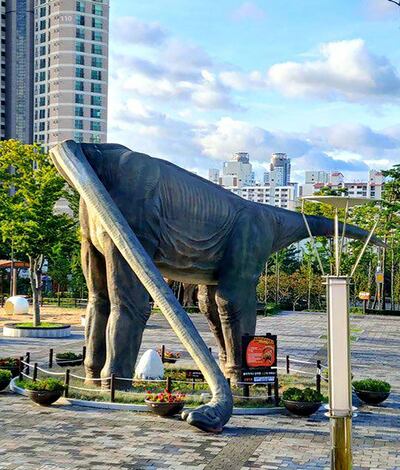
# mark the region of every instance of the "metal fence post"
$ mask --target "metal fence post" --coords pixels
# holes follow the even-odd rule
[[[319,360],[317,360],[317,366],[316,383],[316,389],[318,393],[321,393],[321,361]]]
[[[290,360],[289,355],[286,355],[286,373],[289,374],[290,374]]]
[[[35,381],[37,380],[38,368],[37,370],[38,366],[38,365],[35,361],[33,369],[33,375],[32,380]]]
[[[111,374],[110,387],[110,398],[111,402],[114,402],[115,400],[115,374],[113,373]]]
[[[49,353],[49,361],[48,366],[50,370],[53,366],[53,358],[54,352],[53,348],[50,348]]]
[[[167,377],[166,382],[166,391],[170,393],[172,389],[172,381],[171,377]]]
[[[20,356],[19,359],[19,380],[23,380],[23,374],[22,376],[23,366],[24,368],[23,362],[22,362],[24,358],[22,357],[24,356]]]
[[[26,365],[25,372],[28,376],[30,373],[30,366],[29,368],[30,360],[30,352],[27,352],[25,358],[25,362],[29,365]]]

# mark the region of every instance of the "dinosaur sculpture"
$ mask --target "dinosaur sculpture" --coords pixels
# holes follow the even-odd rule
[[[302,216],[295,212],[247,201],[216,185],[168,162],[135,152],[117,144],[78,144],[73,141],[66,141],[51,150],[52,159],[62,175],[81,194],[82,259],[89,292],[86,334],[87,351],[85,365],[87,379],[111,376],[132,377],[145,326],[150,314],[148,294],[154,299],[206,378],[213,396],[211,402],[183,416],[191,424],[207,431],[220,431],[231,415],[233,399],[225,377],[237,378],[241,367],[241,339],[244,334],[254,334],[256,323],[256,284],[268,257],[274,252],[308,236]],[[206,316],[219,345],[220,369],[216,364],[200,335],[164,281],[162,277],[199,285],[199,307]],[[332,221],[319,217],[307,217],[313,234],[330,236],[334,230]],[[347,237],[366,239],[366,232],[356,227],[346,226]]]

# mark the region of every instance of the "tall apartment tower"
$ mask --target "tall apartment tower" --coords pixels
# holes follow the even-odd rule
[[[273,153],[271,157],[270,170],[270,183],[276,186],[288,186],[290,182],[290,176],[291,166],[290,159],[288,158],[286,153]]]
[[[5,58],[6,66],[5,71],[6,99],[5,139],[18,139],[25,143],[33,143],[33,91],[34,69],[34,0],[6,0],[6,9]]]
[[[6,71],[5,50],[6,44],[5,40],[6,28],[6,0],[0,0],[0,28],[1,32],[0,37],[0,140],[3,140],[5,137],[5,130],[6,108],[5,86]]]
[[[107,129],[108,63],[109,7],[109,0],[35,0],[35,74],[34,107],[34,140],[48,149],[57,143],[66,139],[73,139],[77,141],[98,143],[106,141]]]

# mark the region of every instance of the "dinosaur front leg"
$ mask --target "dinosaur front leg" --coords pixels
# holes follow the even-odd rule
[[[215,297],[217,288],[216,286],[199,285],[198,296],[198,301],[200,312],[204,314],[208,321],[211,330],[217,341],[219,349],[219,364],[222,371],[225,375],[226,358],[227,360],[225,342],[217,305]]]
[[[87,384],[92,382],[91,379],[100,377],[100,373],[105,361],[106,355],[106,329],[110,308],[110,306],[107,289],[105,261],[103,256],[93,245],[88,239],[83,238],[81,246],[82,268],[87,282],[88,292],[88,303],[87,307],[85,332],[86,342],[85,372]],[[99,385],[99,381],[94,381],[93,383]]]
[[[114,373],[117,377],[132,378],[142,339],[143,332],[150,313],[150,307],[148,294],[112,241],[106,236],[104,247],[107,269],[107,282],[110,301],[110,313],[106,333],[106,347],[107,351],[105,364],[101,372],[101,377],[105,378]],[[127,381],[117,381],[117,386],[124,389],[131,384]]]
[[[223,282],[219,284],[216,294],[216,300],[218,307],[226,349],[226,355],[225,376],[230,378],[232,382],[236,383],[240,381],[240,377],[242,366],[242,337],[247,334],[254,335],[256,327],[256,297],[255,286],[249,281],[245,282],[242,278],[240,284],[231,282],[227,284]]]

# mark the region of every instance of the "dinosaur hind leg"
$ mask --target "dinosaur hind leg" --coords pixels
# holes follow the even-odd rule
[[[107,289],[105,260],[103,256],[93,245],[87,238],[83,238],[81,245],[82,269],[87,282],[88,292],[88,302],[86,316],[86,325],[85,329],[86,345],[87,348],[85,362],[85,368],[86,382],[91,384],[91,379],[100,377],[100,373],[105,361],[106,355],[106,329],[110,308],[109,299]],[[93,383],[99,385],[98,380]]]
[[[215,297],[217,286],[199,285],[198,296],[198,300],[200,312],[204,314],[208,321],[210,328],[216,339],[219,349],[219,364],[222,371],[225,375],[226,357],[226,350],[224,337]]]

